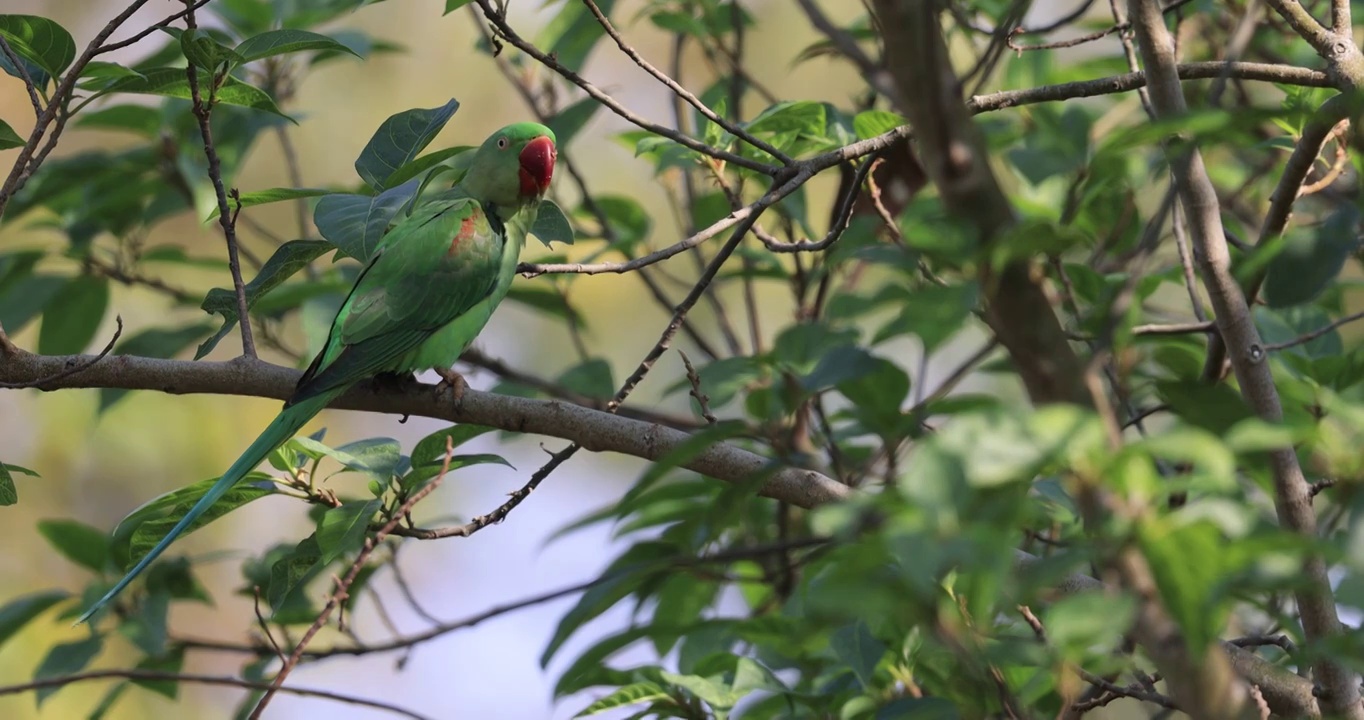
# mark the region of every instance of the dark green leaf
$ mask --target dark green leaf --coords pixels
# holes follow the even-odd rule
[[[471,146],[460,145],[442,149],[421,156],[405,164],[383,181],[383,187],[396,187],[436,166],[441,164],[452,158],[461,158],[466,152],[476,149]],[[459,165],[457,161],[454,165]]]
[[[836,630],[830,640],[830,647],[839,660],[851,669],[865,690],[874,691],[873,676],[877,666],[887,650],[885,645],[872,635],[865,622],[860,620]]]
[[[386,180],[402,167],[413,160],[435,137],[455,113],[460,105],[454,98],[441,107],[426,109],[411,109],[391,116],[381,124],[355,162],[355,168],[360,177],[376,190],[387,190]]]
[[[1176,415],[1185,422],[1221,436],[1225,435],[1233,426],[1253,414],[1238,391],[1225,384],[1210,385],[1197,379],[1173,381],[1158,381],[1155,385],[1158,396],[1171,407]]]
[[[978,301],[978,289],[974,283],[959,285],[940,286],[934,285],[917,288],[900,297],[898,303],[901,311],[898,316],[880,329],[873,340],[877,343],[903,333],[908,333],[918,336],[923,344],[925,352],[931,353],[964,328]]]
[[[468,424],[457,424],[433,433],[422,439],[414,446],[411,455],[411,464],[414,468],[429,464],[442,464],[446,452],[446,443],[448,437],[454,449],[474,438],[493,431],[492,427]]]
[[[625,251],[632,249],[635,245],[649,236],[652,222],[648,213],[635,199],[626,196],[603,194],[595,198],[598,206],[608,219],[615,236],[614,241],[618,249]]]
[[[1318,296],[1340,272],[1347,257],[1361,245],[1358,230],[1360,215],[1357,205],[1345,203],[1310,235],[1291,234],[1280,253],[1270,261],[1264,286],[1265,298],[1271,308],[1279,308],[1302,304]]]
[[[213,39],[213,33],[194,28],[180,32],[179,39],[183,55],[189,63],[212,74],[217,73],[222,65],[233,66],[242,63],[242,58],[231,49]]]
[[[359,56],[355,51],[331,37],[313,32],[294,29],[280,29],[265,32],[247,39],[236,46],[235,51],[241,58],[241,62],[251,62],[269,57],[305,51],[320,51],[343,52]]]
[[[315,240],[294,240],[281,245],[262,267],[255,277],[244,286],[248,309],[254,306],[259,299],[320,256],[333,248],[328,242]],[[234,328],[239,319],[235,292],[215,287],[208,292],[201,306],[206,313],[223,315],[224,323],[216,334],[206,340],[198,347],[194,360],[200,359],[212,351],[216,344]]]
[[[559,148],[566,148],[574,137],[578,134],[601,106],[597,99],[586,97],[565,108],[548,121],[547,125],[553,132]]]
[[[514,284],[507,295],[508,299],[525,305],[548,315],[576,324],[581,323],[582,318],[579,314],[567,301],[561,293],[551,289],[538,286]]]
[[[1226,545],[1215,525],[1207,521],[1175,526],[1164,517],[1143,522],[1139,535],[1140,546],[1148,559],[1164,604],[1181,628],[1193,661],[1198,662],[1221,628],[1227,610],[1214,594],[1221,570],[1219,561]]]
[[[61,75],[76,57],[76,47],[71,34],[55,21],[43,17],[27,15],[0,15],[0,31],[15,54],[19,56],[31,80],[40,88],[45,87],[48,81]],[[24,77],[4,53],[0,53],[0,69],[17,78]]]
[[[162,125],[162,112],[156,108],[138,105],[116,105],[92,112],[82,113],[76,117],[74,125],[82,128],[117,130],[126,130],[150,138],[156,137]]]
[[[151,657],[158,657],[165,653],[168,635],[167,631],[170,597],[167,593],[149,593],[135,608],[133,613],[124,618],[119,627],[120,632],[144,653]]]
[[[314,221],[320,234],[344,254],[366,263],[377,248],[390,223],[398,213],[415,195],[420,181],[414,179],[373,196],[346,194],[333,194],[322,197],[314,209]]]
[[[400,461],[401,455],[400,443],[393,438],[367,438],[340,446],[336,450],[355,459],[352,464],[348,462],[348,466],[371,473],[383,480],[385,480],[393,475]]]
[[[55,678],[76,673],[88,666],[102,650],[102,639],[98,636],[92,636],[84,640],[54,645],[35,671],[33,680],[37,681]],[[63,686],[59,685],[36,690],[37,701],[39,705]]]
[[[42,325],[39,337],[38,351],[42,354],[53,355],[68,355],[83,352],[93,339],[103,318],[109,299],[108,281],[101,277],[82,275],[71,279],[51,299],[44,308]]]
[[[0,150],[5,150],[20,147],[26,144],[24,139],[19,136],[8,123],[0,119]]]
[[[316,540],[321,553],[321,563],[326,564],[345,554],[358,550],[363,546],[369,522],[383,505],[378,498],[367,502],[355,501],[346,503],[325,512],[316,532]]]
[[[177,675],[182,671],[184,660],[184,648],[178,648],[172,652],[161,655],[148,657],[139,662],[136,667],[140,670]],[[181,683],[173,679],[163,680],[135,679],[131,683],[173,700],[177,699]]]
[[[268,585],[265,590],[267,601],[276,614],[274,619],[278,622],[289,622],[304,618],[311,619],[311,604],[304,590],[307,584],[321,572],[326,565],[320,562],[321,553],[314,535],[310,535],[271,565]]]
[[[37,524],[38,530],[59,553],[76,564],[96,572],[102,572],[108,563],[110,539],[106,533],[78,521],[66,519],[41,520]]]
[[[767,368],[756,358],[739,356],[719,359],[698,369],[701,389],[710,399],[710,404],[713,409],[722,407],[731,401],[749,386],[764,378]],[[668,389],[670,393],[690,388],[689,380],[683,378]]]
[[[244,208],[284,201],[323,196],[333,194],[331,190],[315,188],[272,188],[270,189],[240,194],[240,207]],[[206,220],[216,219],[219,215],[219,209],[215,207],[209,214]],[[238,206],[237,201],[233,200],[229,204],[231,210],[235,211]]]
[[[604,33],[602,28],[581,3],[568,1],[557,3],[560,7],[536,39],[535,45],[546,49],[562,64],[572,70],[580,70],[588,56]],[[614,5],[614,0],[598,0],[597,5],[603,14],[609,17]]]
[[[576,605],[561,618],[552,637],[541,656],[540,663],[542,668],[546,666],[563,643],[581,626],[607,610],[639,588],[646,578],[640,570],[662,559],[676,554],[676,548],[670,544],[658,542],[644,542],[633,546],[614,561],[603,574],[603,581],[587,590]]]
[[[473,0],[446,0],[445,9],[443,14],[447,15],[463,7],[471,2]]]
[[[68,591],[55,589],[37,592],[13,598],[0,609],[0,647],[38,616],[55,605],[71,597]]]
[[[0,507],[15,505],[18,501],[17,492],[17,488],[14,483],[12,476],[8,468],[2,463],[0,463]]]
[[[142,76],[120,79],[109,86],[108,91],[155,95],[187,99],[192,98],[185,69],[179,68],[153,68],[145,71]],[[266,112],[292,120],[279,109],[272,98],[263,90],[240,82],[229,76],[215,94],[216,102]]]
[[[592,398],[608,400],[615,395],[616,386],[612,376],[611,366],[607,361],[598,358],[588,360],[569,369],[558,378],[558,383],[568,389]]]
[[[545,199],[539,205],[535,222],[529,232],[548,247],[554,242],[572,245],[574,241],[574,233],[570,223],[560,207],[551,200]]]
[[[416,466],[401,479],[402,489],[409,494],[414,494],[439,475],[445,466],[444,455],[442,454],[439,462]],[[452,455],[448,467],[451,472],[470,466],[486,464],[496,464],[515,469],[513,465],[499,455],[484,453],[482,454],[464,454]]]
[[[650,625],[630,628],[610,635],[596,642],[575,659],[573,663],[564,671],[555,686],[554,695],[557,698],[580,691],[595,684],[594,680],[599,676],[598,672],[604,665],[606,659],[623,648],[650,635],[653,629]]]

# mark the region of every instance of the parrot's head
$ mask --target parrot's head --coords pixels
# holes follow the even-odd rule
[[[553,131],[541,124],[526,122],[506,126],[491,135],[477,150],[464,183],[477,196],[503,207],[511,207],[530,202],[538,202],[548,190],[554,172],[557,150]]]

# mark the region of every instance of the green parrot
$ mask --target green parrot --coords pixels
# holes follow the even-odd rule
[[[381,375],[405,375],[435,368],[459,394],[464,386],[449,369],[485,325],[510,288],[524,243],[551,180],[557,155],[554,133],[537,123],[517,123],[498,130],[476,150],[463,181],[397,224],[383,239],[333,319],[326,343],[301,377],[294,392],[278,416],[159,543],[76,622],[83,623],[113,599],[221,497],[326,406],[357,383]]]

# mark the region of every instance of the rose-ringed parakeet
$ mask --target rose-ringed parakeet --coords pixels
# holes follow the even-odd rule
[[[337,313],[324,346],[301,377],[294,392],[278,416],[178,523],[110,590],[77,620],[82,623],[121,592],[224,494],[338,396],[356,384],[382,374],[408,374],[428,369],[447,371],[478,334],[509,290],[524,242],[551,181],[557,155],[553,131],[537,123],[517,123],[498,130],[476,150],[463,181],[397,224],[384,238]]]

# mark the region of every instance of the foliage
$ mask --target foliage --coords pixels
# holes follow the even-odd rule
[[[1338,579],[1334,606],[1364,609],[1358,441],[1364,430],[1364,347],[1345,323],[1358,319],[1359,158],[1328,112],[1331,90],[1286,66],[1275,84],[1237,77],[1235,95],[1214,102],[1206,80],[1182,85],[1195,113],[1158,122],[1131,111],[1130,96],[1047,104],[1083,93],[1057,86],[1127,71],[1113,47],[1078,59],[1043,44],[1049,30],[987,31],[1019,22],[1010,3],[965,1],[941,19],[948,41],[991,58],[1000,37],[1027,47],[979,64],[965,83],[1015,223],[991,238],[926,187],[930,153],[908,142],[904,109],[878,84],[880,27],[861,9],[830,19],[811,9],[821,40],[793,51],[800,63],[865,61],[862,87],[780,99],[742,71],[744,39],[771,10],[729,0],[649,0],[630,7],[556,0],[553,19],[528,41],[488,1],[446,0],[488,32],[479,47],[521,84],[530,113],[556,130],[563,164],[612,103],[575,79],[588,58],[646,21],[713,63],[716,80],[679,109],[671,128],[645,124],[613,135],[668,189],[673,215],[650,214],[638,197],[593,192],[578,175],[558,174],[558,201],[542,208],[534,232],[555,253],[526,264],[511,301],[604,343],[606,332],[572,301],[579,273],[635,271],[674,321],[631,379],[622,381],[599,347],[581,346],[551,381],[481,360],[504,379],[497,391],[613,412],[669,346],[685,347],[687,373],[669,380],[665,409],[623,405],[619,412],[690,433],[652,461],[620,499],[562,527],[559,534],[605,525],[627,546],[579,595],[545,643],[540,664],[560,663],[555,698],[590,694],[578,717],[621,711],[633,718],[930,718],[1080,714],[1125,696],[1143,712],[1190,701],[1162,682],[1159,649],[1132,645],[1154,612],[1172,620],[1180,650],[1196,660],[1221,656],[1226,640],[1254,649],[1263,675],[1250,678],[1283,714],[1275,688],[1301,681],[1289,669],[1359,666],[1359,630],[1320,635],[1288,599],[1304,590],[1302,567],[1323,562]],[[25,148],[0,197],[0,220],[48,229],[61,244],[0,251],[0,327],[11,338],[37,322],[36,352],[72,356],[99,345],[115,283],[162,293],[176,313],[111,345],[113,357],[204,359],[247,322],[271,354],[301,367],[309,360],[284,340],[295,325],[325,322],[389,227],[464,174],[470,147],[428,148],[439,132],[472,111],[457,101],[393,112],[369,137],[345,186],[238,188],[236,179],[265,133],[291,133],[296,83],[318,64],[402,49],[341,24],[367,0],[216,0],[202,6],[197,27],[178,15],[139,41],[139,62],[85,61],[69,31],[42,16],[0,15],[0,68],[61,119],[45,137],[114,130],[133,138],[114,147],[36,157],[22,123],[0,120],[0,150]],[[332,609],[378,591],[371,579],[393,566],[374,545],[467,535],[505,519],[563,459],[552,460],[500,509],[444,532],[412,526],[410,509],[447,474],[506,459],[457,449],[492,428],[468,423],[441,430],[404,451],[387,437],[329,445],[321,435],[293,438],[206,515],[200,526],[267,496],[291,499],[315,528],[242,563],[239,595],[259,598],[262,628],[293,639]],[[115,652],[136,666],[96,710],[103,714],[132,686],[176,698],[184,657],[197,651],[169,625],[171,607],[212,601],[187,557],[166,558],[79,639],[52,645],[35,666],[37,701]],[[33,531],[89,579],[77,592],[49,589],[7,599],[0,609],[0,643],[49,614],[72,619],[155,543],[212,483],[210,478],[147,501],[110,532],[67,518],[39,519]],[[1064,328],[1061,351],[1080,355],[1094,406],[1021,400],[1053,359],[1020,352],[994,318],[1015,267],[1047,292],[1047,314]],[[1238,289],[1200,284],[1207,251],[1185,238],[1190,211],[1163,203],[1180,143],[1197,143],[1221,202]],[[1204,369],[1217,328],[1203,322],[1222,291],[1240,293],[1263,345],[1236,349],[1271,367],[1279,419],[1243,396],[1257,390]],[[149,230],[186,215],[236,230],[268,203],[298,203],[302,227],[262,235],[272,253],[231,268],[215,243],[145,246]],[[1291,150],[1327,137],[1288,227],[1260,236]],[[1181,46],[1184,61],[1220,60],[1237,26],[1203,3],[1188,9],[1204,31]],[[784,467],[835,480],[850,491],[842,503],[797,502],[767,484]],[[1241,59],[1315,59],[1303,39],[1282,30],[1256,34]],[[286,676],[293,667],[264,642],[243,646],[242,687]],[[1282,521],[1284,457],[1307,474],[1298,499],[1316,508],[1317,529]],[[719,447],[755,453],[762,461],[728,484],[695,467]],[[0,462],[0,506],[22,505],[24,486],[42,472]],[[571,654],[567,648],[595,618],[624,605],[630,622]],[[784,293],[779,327],[761,327],[757,300]],[[803,182],[820,173],[840,180],[831,204]],[[687,282],[688,300],[674,298],[656,261]],[[1150,568],[1149,588],[1120,571],[1131,557]],[[1024,104],[984,90],[1048,88]],[[185,275],[213,271],[221,287],[190,290]],[[46,389],[77,387],[66,375],[13,384]],[[134,386],[103,383],[101,413]],[[615,658],[631,647],[653,658],[627,666]],[[1096,11],[1079,25],[1112,26]],[[461,629],[457,623],[395,648]],[[218,159],[206,158],[202,119]]]

